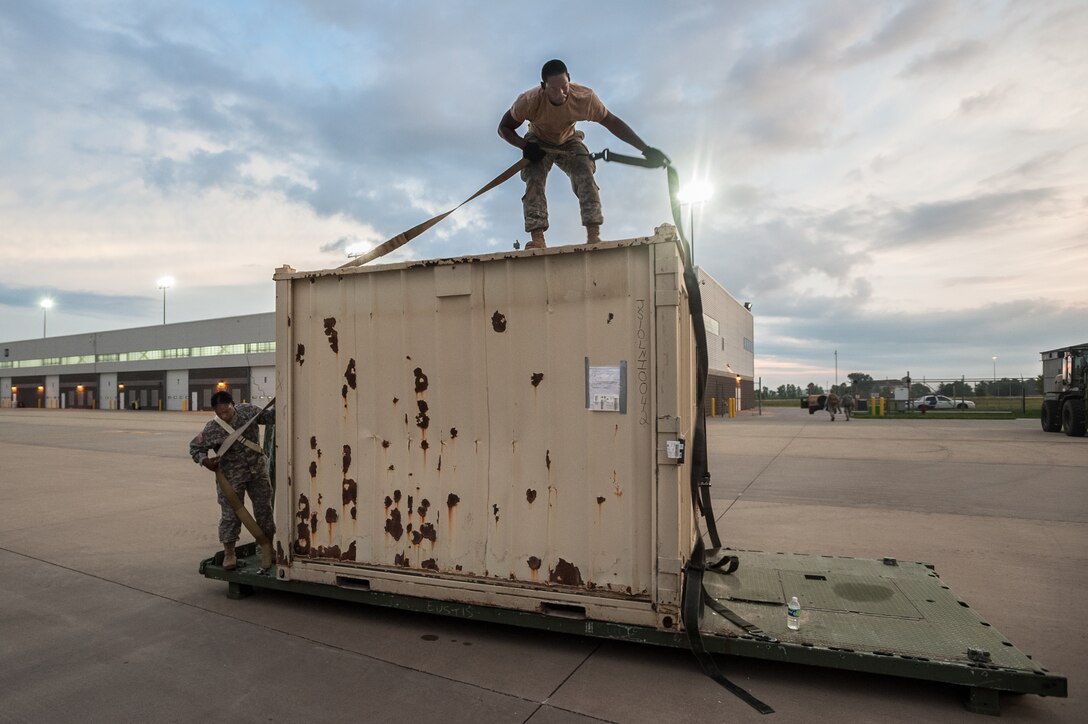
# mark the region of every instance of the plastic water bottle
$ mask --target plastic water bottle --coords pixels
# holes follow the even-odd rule
[[[793,596],[790,600],[787,609],[787,624],[789,629],[794,630],[798,630],[800,626],[800,605],[797,597]]]

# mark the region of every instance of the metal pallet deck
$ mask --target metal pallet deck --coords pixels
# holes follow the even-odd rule
[[[1067,678],[1048,671],[1018,649],[943,583],[931,565],[890,559],[868,560],[832,556],[736,551],[741,567],[730,575],[707,574],[705,586],[714,598],[764,631],[773,641],[746,634],[733,624],[707,608],[701,624],[706,649],[715,653],[947,683],[966,687],[966,708],[979,713],[999,714],[999,692],[1067,697]],[[690,646],[685,633],[580,618],[568,611],[534,613],[385,593],[362,588],[279,580],[275,567],[262,573],[254,544],[239,547],[239,568],[233,572],[221,568],[222,552],[201,562],[199,572],[208,578],[227,581],[229,597],[242,598],[261,588],[354,601],[372,605],[632,642],[683,648]],[[784,604],[790,596],[798,596],[802,609],[800,630],[787,628]]]

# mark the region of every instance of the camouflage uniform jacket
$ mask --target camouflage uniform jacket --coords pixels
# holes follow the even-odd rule
[[[236,430],[254,417],[258,417],[257,421],[251,425],[223,456],[220,467],[228,481],[235,484],[245,482],[253,478],[261,468],[264,460],[264,455],[253,450],[243,443],[243,438],[258,446],[258,424],[272,424],[275,420],[275,409],[268,409],[262,413],[261,408],[247,403],[235,404],[235,414],[228,426]],[[230,434],[214,419],[207,423],[201,433],[190,442],[189,451],[192,458],[197,464],[201,464],[211,450],[217,450]]]

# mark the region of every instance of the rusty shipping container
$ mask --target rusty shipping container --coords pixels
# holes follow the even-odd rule
[[[683,569],[695,536],[686,470],[674,443],[689,437],[695,410],[691,326],[675,229],[666,224],[651,237],[523,252],[311,272],[277,269],[277,573],[277,578],[525,611],[579,615],[589,619],[677,630]]]

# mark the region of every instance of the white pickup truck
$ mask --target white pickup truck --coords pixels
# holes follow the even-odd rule
[[[943,395],[932,394],[927,395],[908,401],[906,405],[908,409],[928,409],[973,409],[977,406],[974,401],[961,399],[953,399]]]

